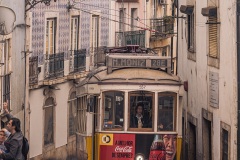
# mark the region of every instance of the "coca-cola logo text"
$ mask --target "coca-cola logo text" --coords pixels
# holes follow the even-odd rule
[[[116,145],[115,152],[132,152],[132,148],[134,147],[128,146],[123,147],[117,146]]]

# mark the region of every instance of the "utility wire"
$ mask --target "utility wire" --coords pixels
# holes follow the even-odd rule
[[[146,24],[140,21],[145,19],[140,19],[139,17],[135,18],[134,19],[131,15],[127,14],[129,13],[123,12],[129,17],[131,18],[123,17],[124,19],[128,19],[135,20],[147,27],[151,27]],[[92,6],[97,8],[101,8],[111,10],[119,12],[119,10],[106,8],[104,7],[99,6],[95,5],[88,4],[80,2],[75,2],[76,1],[74,0],[74,3],[76,4],[78,4],[76,3],[81,4],[89,6]],[[119,17],[121,16],[114,15],[113,16]],[[108,14],[111,15],[113,14]],[[150,18],[149,20],[151,20]]]
[[[150,29],[151,28],[146,28],[134,25],[129,24],[125,22],[121,22],[116,20],[114,20],[110,18],[102,16],[100,16],[100,18],[105,19],[118,23],[122,23],[126,25],[136,27],[134,28],[139,28],[143,30],[147,30],[153,32],[158,32],[158,31]],[[92,15],[95,15],[92,13],[91,12],[90,10],[85,10],[84,8],[84,10],[79,8],[73,7],[72,6],[73,9],[80,10],[84,12]]]

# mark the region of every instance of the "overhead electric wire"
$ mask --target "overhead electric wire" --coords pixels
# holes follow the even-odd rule
[[[76,4],[81,4],[89,6],[93,6],[93,7],[106,9],[115,11],[119,12],[119,10],[107,8],[103,7],[90,4],[88,4],[80,2],[75,2],[75,0],[73,2]],[[140,21],[144,19],[141,19],[138,17],[136,17],[140,19],[138,20],[137,19],[132,17],[132,16],[125,12],[124,12],[126,15],[130,17],[131,18],[123,17],[124,19],[128,19],[135,20],[147,27],[151,27],[146,24]],[[120,17],[121,16],[113,15],[114,16]],[[109,14],[107,15],[111,15],[113,14]]]
[[[150,28],[146,28],[134,25],[129,24],[125,22],[121,22],[107,17],[101,16],[99,16],[100,18],[105,19],[118,23],[122,23],[126,25],[136,27],[134,28],[139,28],[145,30],[147,30],[153,32],[157,32],[159,31],[153,30]],[[86,13],[93,15],[96,15],[93,13],[91,13],[91,10],[82,9],[80,8],[72,7],[73,9],[80,10]]]

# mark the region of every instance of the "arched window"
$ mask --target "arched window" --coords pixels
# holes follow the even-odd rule
[[[49,144],[54,143],[54,99],[51,97],[50,97],[45,101],[44,110],[44,145],[48,145]]]

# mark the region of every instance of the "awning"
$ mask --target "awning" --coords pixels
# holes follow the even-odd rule
[[[213,6],[210,7],[202,8],[201,14],[204,16],[211,17],[217,17],[217,7]]]
[[[181,5],[180,7],[180,11],[185,14],[188,14],[189,15],[193,13],[194,6],[192,5]]]

